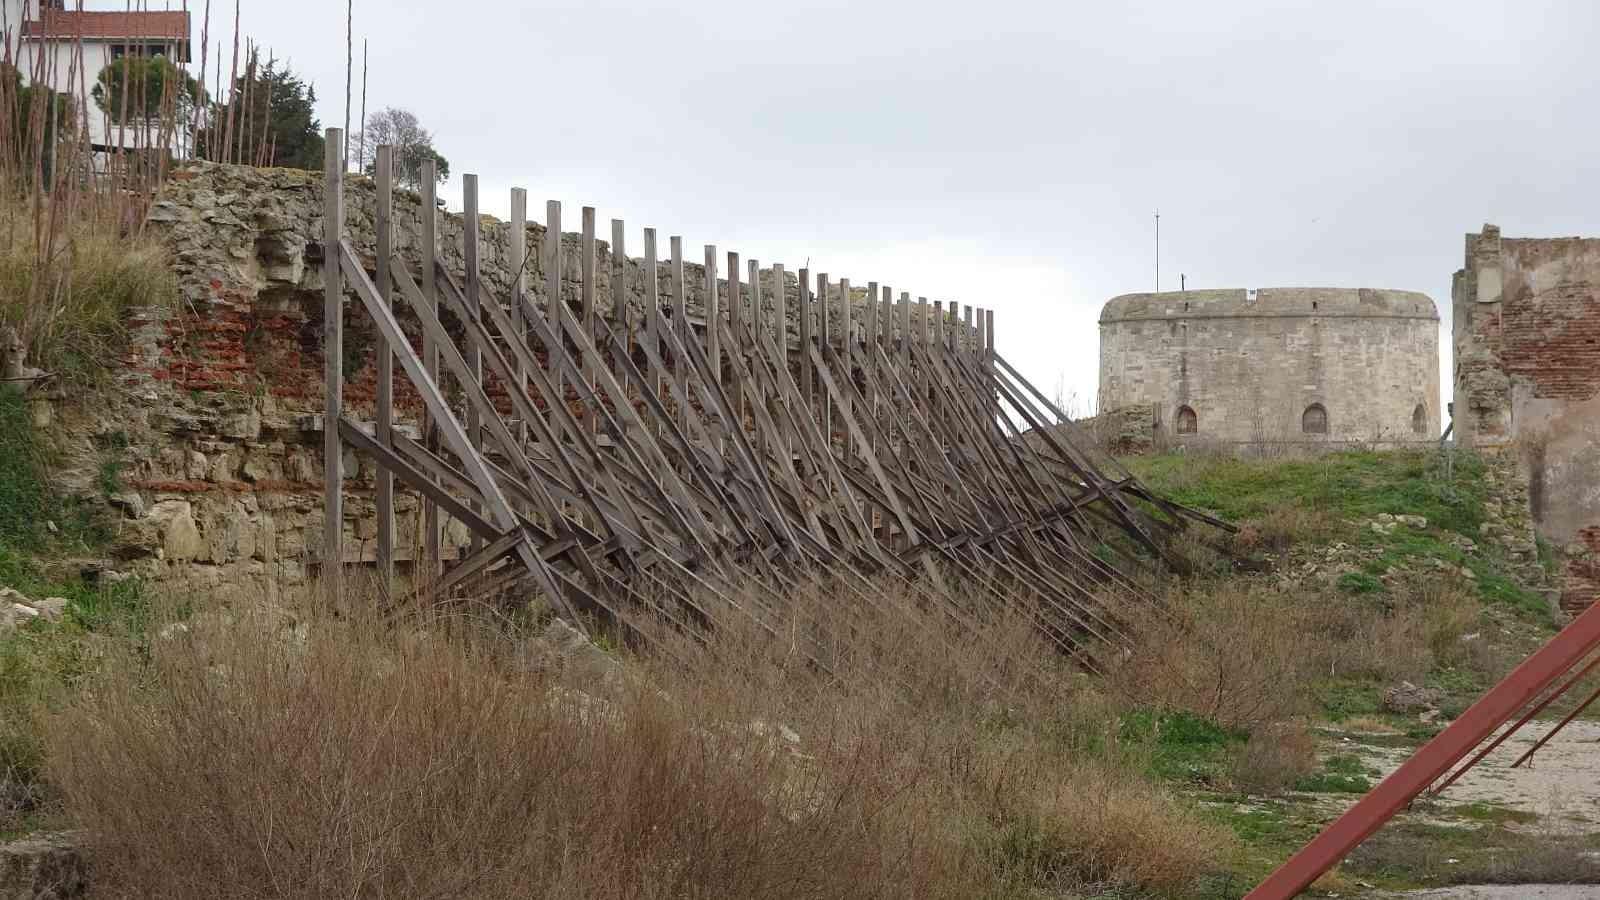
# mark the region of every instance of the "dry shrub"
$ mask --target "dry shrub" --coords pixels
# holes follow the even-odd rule
[[[0,210],[0,325],[15,327],[27,344],[30,364],[74,379],[91,381],[112,358],[125,333],[127,312],[140,307],[163,307],[176,302],[177,289],[169,255],[153,234],[126,234],[88,203],[73,209],[70,204],[48,216],[49,246],[40,247],[28,212],[11,208]]]
[[[1178,589],[1169,600],[1170,617],[1152,617],[1140,625],[1136,651],[1110,680],[1115,688],[1134,703],[1196,714],[1229,729],[1254,730],[1308,712],[1311,699],[1310,659],[1316,635],[1305,632],[1303,608],[1264,586],[1216,589],[1204,586]]]
[[[613,678],[529,663],[528,643],[452,620],[403,636],[361,621],[312,615],[295,628],[266,612],[196,627],[109,663],[88,691],[49,724],[50,764],[71,813],[93,835],[99,876],[112,894],[176,897],[874,897],[992,897],[1087,883],[1180,895],[1221,860],[1229,840],[1149,783],[1082,749],[1103,744],[1111,725],[1022,623],[1005,621],[960,634],[909,608],[844,612],[826,585],[799,596],[778,641],[735,625],[683,666],[638,659]]]
[[[1252,733],[1246,743],[1237,749],[1231,762],[1230,773],[1236,787],[1250,794],[1278,795],[1289,789],[1298,781],[1316,772],[1317,764],[1314,739],[1302,722],[1275,724]]]
[[[1247,553],[1256,551],[1281,552],[1296,544],[1326,540],[1333,532],[1337,520],[1325,509],[1297,504],[1276,507],[1265,514],[1242,523],[1239,531],[1233,536],[1233,545],[1236,550]]]
[[[1330,677],[1367,678],[1383,681],[1418,680],[1438,666],[1466,665],[1492,675],[1485,667],[1501,665],[1493,654],[1461,639],[1480,624],[1480,606],[1472,596],[1454,585],[1430,585],[1401,595],[1386,604],[1319,591],[1280,588],[1262,583],[1241,586],[1237,582],[1180,587],[1170,597],[1171,617],[1147,620],[1138,627],[1138,648],[1110,681],[1120,694],[1134,702],[1198,715],[1230,729],[1257,731],[1269,724],[1290,720],[1310,711],[1317,680]]]
[[[1438,665],[1494,664],[1461,639],[1480,625],[1480,604],[1461,588],[1446,584],[1432,584],[1397,596],[1391,603],[1382,606],[1354,600],[1339,603],[1307,604],[1306,626],[1321,639],[1314,646],[1316,669],[1331,676],[1372,678],[1384,681],[1418,680]]]

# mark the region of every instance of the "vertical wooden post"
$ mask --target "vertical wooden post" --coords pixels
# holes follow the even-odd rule
[[[670,284],[673,321],[673,327],[680,341],[686,344],[693,336],[687,320],[687,309],[686,288],[683,258],[683,241],[681,236],[670,236],[671,256]],[[674,376],[681,397],[687,397],[688,360],[675,355],[673,359]],[[687,432],[689,419],[689,409],[679,408],[679,426]]]
[[[522,302],[526,289],[526,276],[525,272],[526,254],[527,193],[525,189],[513,188],[510,195],[510,221],[508,225],[507,243],[508,251],[507,262],[512,278],[509,290],[512,320],[517,323],[517,334],[504,336],[509,340],[514,339],[527,344],[528,325],[522,311]],[[528,392],[529,374],[521,368],[520,362],[513,360],[513,365],[517,373],[517,383],[511,389],[520,391],[525,397]],[[530,424],[519,421],[516,433],[519,446],[526,444],[526,438]]]
[[[757,259],[753,258],[747,261],[749,282],[752,300],[749,320],[751,333],[754,340],[759,343],[764,337],[765,314],[761,296],[761,281],[759,263]]]
[[[861,347],[866,357],[867,405],[866,416],[875,423],[872,432],[872,447],[867,448],[868,453],[877,453],[878,443],[877,431],[878,405],[878,282],[867,282],[867,328],[862,333]]]
[[[375,221],[376,233],[375,273],[379,295],[385,306],[393,306],[393,288],[390,270],[392,253],[393,215],[392,148],[386,145],[378,147],[375,163],[377,202]],[[380,466],[375,477],[375,502],[377,521],[377,573],[381,600],[387,604],[393,597],[395,560],[394,481],[392,471]],[[388,449],[393,446],[393,351],[380,335],[375,342],[377,368],[375,440]]]
[[[989,371],[989,376],[994,376],[995,364],[995,309],[984,309],[984,368]],[[989,407],[997,419],[1000,414],[1000,394],[996,391],[986,391],[986,395],[989,399]]]
[[[717,251],[715,245],[707,244],[704,248],[704,262],[705,298],[703,304],[705,323],[704,347],[711,370],[711,377],[716,384],[721,384],[721,348],[719,332],[720,320],[720,303],[717,270]],[[720,454],[724,445],[719,436],[713,445]],[[731,427],[731,423],[724,423]]]
[[[437,162],[428,158],[421,165],[421,224],[420,243],[422,290],[430,312],[437,314],[436,260],[437,256]],[[427,498],[423,504],[424,556],[423,578],[430,581],[442,572],[442,531],[438,503]],[[438,384],[440,376],[440,351],[430,332],[425,332],[423,351],[424,362],[429,378]],[[425,414],[427,448],[435,454],[441,451],[442,437],[438,423],[429,412]]]
[[[592,342],[597,318],[596,210],[592,207],[586,206],[581,209],[582,235],[581,241],[582,313],[583,330],[587,339]],[[601,416],[599,409],[589,409],[585,415],[586,428],[591,435],[597,434]],[[586,356],[584,368],[587,383],[592,386],[598,384],[598,375]]]
[[[610,285],[612,306],[609,320],[615,329],[626,329],[628,308],[627,274],[626,269],[628,260],[625,248],[625,222],[621,219],[612,219],[611,224],[612,241],[611,252],[611,272]]]
[[[469,315],[478,316],[481,300],[480,231],[481,220],[479,214],[478,175],[466,173],[463,177],[463,216],[464,300]],[[467,410],[467,426],[469,439],[475,448],[482,448],[483,426],[481,414],[473,407]],[[471,377],[480,386],[483,382],[482,353],[480,348],[473,346],[466,352],[465,357]],[[482,538],[473,533],[470,543],[471,550],[475,552],[482,546]]]
[[[643,279],[644,285],[645,339],[653,350],[659,354],[661,346],[661,318],[656,233],[654,228],[644,228],[644,249],[645,257]],[[659,399],[663,386],[660,372],[656,371],[650,378],[650,384],[644,387]]]
[[[964,326],[962,348],[967,353],[975,353],[975,332],[973,326],[973,307],[969,304],[964,304]]]
[[[612,332],[622,338],[623,352],[631,353],[631,329],[628,322],[628,294],[626,280],[627,258],[625,248],[625,221],[614,218],[611,222],[611,265],[610,284],[611,304],[610,321]],[[621,401],[628,402],[628,381],[624,373],[624,367],[616,360],[612,360],[612,370],[621,389]]]
[[[932,337],[932,344],[942,348],[945,344],[945,328],[943,301],[936,300],[933,304]]]
[[[717,250],[715,245],[707,244],[704,248],[704,267],[706,298],[704,304],[704,311],[706,323],[705,347],[713,378],[717,383],[721,384],[721,352],[719,331],[720,307]]]
[[[788,317],[785,268],[781,263],[774,263],[772,267],[773,295],[773,329],[780,358],[780,365],[787,367],[787,321]]]
[[[753,258],[747,261],[748,277],[752,299],[749,320],[749,330],[752,343],[749,349],[749,359],[752,370],[759,365],[760,344],[764,337],[764,329],[765,316],[761,299],[761,283],[759,261]],[[758,427],[756,444],[759,452],[767,450],[764,434]]]
[[[911,324],[910,301],[909,293],[903,291],[900,296],[899,303],[900,335],[899,352],[903,368],[909,369],[910,357],[910,345],[912,333]],[[909,371],[901,373],[903,378],[908,378]]]
[[[826,349],[831,343],[831,329],[828,302],[828,285],[829,281],[827,273],[818,273],[816,285],[816,302],[818,318],[818,340],[821,347]],[[821,422],[825,444],[824,449],[831,454],[832,450],[832,395],[823,391]],[[820,357],[825,363],[826,358],[825,354]]]
[[[546,398],[547,408],[557,404],[565,405],[565,390],[563,369],[559,361],[565,349],[561,319],[561,307],[564,302],[562,286],[562,254],[561,205],[559,201],[547,201],[546,214],[546,229],[542,246],[545,256],[546,292],[546,318],[554,338],[554,345],[546,347],[547,358],[546,366],[554,395]],[[552,410],[546,414],[552,423],[561,421],[559,416]],[[561,448],[553,447],[548,449],[552,455],[559,452]],[[555,428],[555,433],[559,436],[560,428]]]
[[[342,416],[343,363],[343,281],[340,265],[344,210],[343,197],[343,130],[331,127],[326,133],[325,143],[324,226],[324,310],[323,339],[325,390],[324,435],[325,472],[325,523],[322,575],[330,610],[342,607],[343,545],[342,485],[343,473],[339,423]]]
[[[740,282],[740,258],[738,253],[730,251],[727,255],[728,275],[727,301],[730,330],[734,340],[734,346],[728,348],[729,352],[736,355],[741,354],[740,325],[744,317],[743,311],[744,303],[742,288]],[[735,390],[735,405],[736,427],[743,429],[745,416],[745,398],[743,392]]]
[[[786,370],[788,366],[787,346],[787,306],[785,268],[782,264],[774,263],[772,267],[773,293],[774,308],[773,317],[775,340],[778,356],[776,364]],[[790,440],[791,432],[780,429],[781,447],[781,455],[786,465],[792,465],[794,448]]]
[[[813,346],[814,312],[809,281],[810,273],[808,268],[800,268],[798,272],[799,287],[797,316],[800,347],[799,355],[801,392],[805,408],[804,413],[807,419],[815,421],[815,376],[809,350]]]
[[[850,283],[848,278],[840,278],[840,324],[838,330],[840,357],[843,368],[839,375],[842,399],[842,414],[847,422],[853,418],[853,399],[854,379],[850,353],[851,343],[854,339],[850,303]],[[846,427],[845,433],[846,453],[846,460],[850,461],[860,449],[855,443],[853,429]]]

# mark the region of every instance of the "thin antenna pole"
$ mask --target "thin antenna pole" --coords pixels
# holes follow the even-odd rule
[[[345,126],[342,133],[343,137],[343,162],[348,171],[349,159],[348,147],[349,141],[352,91],[353,83],[353,0],[347,0],[347,76],[345,114]]]
[[[365,171],[365,135],[367,112],[368,66],[368,41],[364,38],[363,45],[363,89],[361,97],[361,112],[358,166],[358,171]]]
[[[1156,293],[1160,293],[1160,230],[1159,228],[1160,216],[1158,209],[1155,214],[1155,238],[1156,244],[1155,267],[1155,289]]]

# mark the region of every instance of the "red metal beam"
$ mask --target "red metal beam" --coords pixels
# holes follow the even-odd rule
[[[1555,680],[1568,671],[1600,643],[1600,604],[1595,604],[1502,680],[1439,734],[1249,893],[1245,900],[1291,900],[1344,857]]]
[[[1566,693],[1580,680],[1600,664],[1600,656],[1595,656],[1567,681],[1546,696],[1529,710],[1515,723],[1478,752],[1473,758],[1449,775],[1447,779],[1429,793],[1434,797],[1439,796],[1468,771],[1480,762],[1519,730],[1550,704]]]
[[[1564,718],[1557,725],[1541,738],[1528,750],[1512,764],[1511,768],[1516,768],[1521,766],[1532,758],[1535,754],[1539,750],[1600,697],[1600,690],[1597,690]]]

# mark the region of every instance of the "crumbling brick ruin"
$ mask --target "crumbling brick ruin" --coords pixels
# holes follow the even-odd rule
[[[1563,567],[1562,606],[1570,611],[1584,608],[1600,596],[1600,239],[1566,238],[1538,239],[1502,238],[1498,227],[1486,224],[1480,233],[1466,235],[1465,267],[1456,273],[1453,285],[1455,372],[1454,430],[1460,445],[1516,454],[1528,479],[1531,512],[1538,535],[1561,554]]]
[[[1122,295],[1109,301],[1102,311],[1099,406],[1102,416],[1135,407],[1142,410],[1154,443],[1241,446],[1393,445],[1437,440],[1439,433],[1438,313],[1429,297],[1416,292],[1363,289],[1289,288],[1284,289],[1187,291]]]

